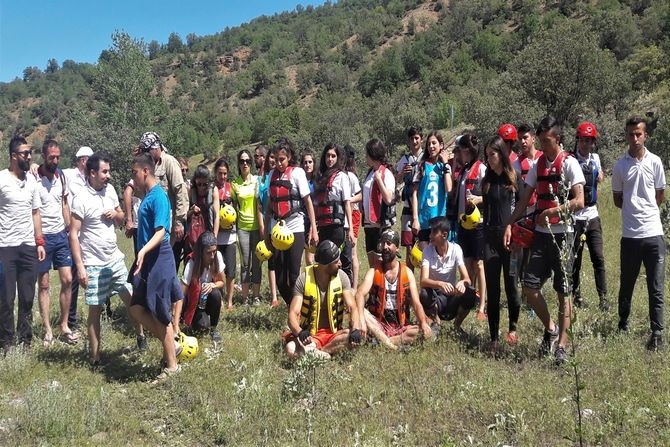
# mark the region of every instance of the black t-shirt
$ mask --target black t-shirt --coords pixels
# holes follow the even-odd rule
[[[488,176],[490,180],[488,190],[483,196],[483,203],[484,223],[486,226],[499,227],[505,225],[509,220],[514,209],[515,203],[515,191],[506,187],[507,179],[503,176],[491,171]]]

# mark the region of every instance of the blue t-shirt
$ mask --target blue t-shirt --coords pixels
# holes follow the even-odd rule
[[[420,228],[423,230],[430,229],[430,220],[436,217],[446,216],[447,196],[444,183],[444,171],[449,169],[440,161],[435,164],[425,161],[423,175],[419,182],[417,194],[418,202],[418,213]]]
[[[265,215],[267,202],[269,197],[269,192],[270,176],[269,174],[265,176],[265,181],[262,181],[262,177],[259,177],[258,186],[259,190],[258,193],[258,197],[261,204],[262,213]]]
[[[163,228],[166,230],[164,240],[169,241],[169,236],[171,221],[171,210],[169,200],[167,194],[159,184],[156,184],[145,196],[141,203],[138,212],[138,216],[136,246],[137,251],[144,247],[153,236],[158,228]]]

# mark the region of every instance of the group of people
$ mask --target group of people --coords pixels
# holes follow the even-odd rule
[[[456,137],[451,154],[440,132],[423,133],[417,126],[408,129],[408,151],[392,166],[385,145],[375,138],[364,146],[368,172],[359,183],[353,148],[328,143],[319,156],[309,149],[299,155],[288,138],[237,153],[237,176],[232,177],[227,159],[217,159],[211,172],[207,165],[199,165],[188,179],[188,166],[171,155],[155,131],[144,133],[135,149],[131,173],[121,203],[111,183],[111,159],[84,146],[77,153],[77,167],[60,169],[60,147],[55,140],[44,141],[41,166],[32,165],[32,147],[20,136],[9,142],[9,168],[0,173],[0,257],[3,279],[0,294],[0,343],[6,353],[17,342],[27,348],[32,342],[32,304],[37,282],[46,347],[55,341],[49,313],[49,270],[58,269],[60,284],[59,340],[74,345],[81,336],[76,328],[78,287],[83,287],[88,311],[87,327],[92,367],[100,364],[100,318],[111,296],[120,295],[136,328],[138,349],[146,349],[145,327],[162,342],[164,367],[159,379],[179,371],[177,359],[182,346],[174,340],[181,331],[208,332],[214,343],[222,340],[217,328],[223,306],[233,309],[238,252],[241,260],[241,301],[252,305],[261,303],[261,253],[269,252],[267,266],[271,307],[278,307],[278,294],[288,306],[288,328],[284,335],[286,353],[292,357],[307,353],[326,358],[341,349],[356,346],[368,338],[392,349],[437,334],[443,321],[453,320],[457,334],[469,312],[476,309],[477,318],[488,320],[492,351],[498,351],[500,334],[501,272],[510,320],[505,341],[513,346],[519,341],[517,328],[522,296],[545,326],[540,352],[564,363],[573,305],[585,305],[579,277],[583,247],[587,244],[593,265],[600,309],[608,311],[602,229],[597,209],[598,185],[604,174],[597,152],[597,127],[589,121],[578,124],[574,151],[564,151],[560,124],[549,115],[536,126],[504,124],[483,146],[471,132]],[[645,148],[646,123],[634,116],[625,123],[628,150],[612,169],[612,188],[615,205],[622,209],[621,280],[618,300],[619,330],[628,330],[633,288],[643,262],[647,271],[651,332],[647,349],[662,350],[665,246],[659,208],[664,199],[665,179],[662,161]],[[116,227],[123,225],[134,242],[134,262],[129,272],[117,243]],[[541,288],[550,277],[558,298],[558,318],[553,320]],[[360,275],[356,246],[362,225],[369,269]],[[18,322],[14,331],[14,298],[18,291]],[[274,232],[283,234],[291,243],[278,245]],[[396,204],[402,204],[399,227],[396,231]],[[400,261],[402,247],[406,247],[406,261]]]

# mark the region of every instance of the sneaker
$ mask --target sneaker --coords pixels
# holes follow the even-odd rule
[[[516,333],[514,332],[509,332],[506,337],[506,341],[510,346],[514,346],[517,345],[518,341],[518,337]]]
[[[610,305],[608,299],[605,297],[600,297],[599,308],[601,311],[606,312],[610,310]]]
[[[212,328],[210,332],[210,335],[213,342],[221,342],[222,340],[222,338],[220,334],[216,328]]]
[[[629,330],[629,325],[628,321],[619,321],[618,326],[618,332],[628,332]]]
[[[561,365],[567,362],[568,356],[564,348],[560,346],[558,346],[555,351],[554,353],[555,361],[556,365]]]
[[[259,296],[257,296],[253,298],[253,306],[260,306],[261,302],[261,300]]]
[[[140,351],[147,351],[149,348],[147,340],[145,335],[139,335],[136,337],[137,349]]]
[[[583,305],[584,304],[583,299],[581,296],[581,295],[576,294],[574,297],[573,302],[576,307],[581,308]]]
[[[539,350],[539,355],[543,358],[547,356],[551,353],[553,346],[557,340],[559,335],[557,326],[553,332],[547,331],[545,330],[542,342],[541,342]]]
[[[664,350],[662,334],[660,333],[652,333],[646,345],[646,350],[653,352],[661,352]]]

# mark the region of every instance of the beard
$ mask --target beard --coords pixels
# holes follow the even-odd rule
[[[52,174],[54,174],[57,170],[58,166],[55,164],[44,164],[44,169],[48,172]]]
[[[23,158],[19,158],[17,164],[20,170],[21,170],[24,172],[28,172],[30,169],[30,161],[27,160]]]
[[[387,265],[391,263],[396,258],[396,254],[389,251],[382,251],[382,256],[381,254],[382,262],[383,264]]]

